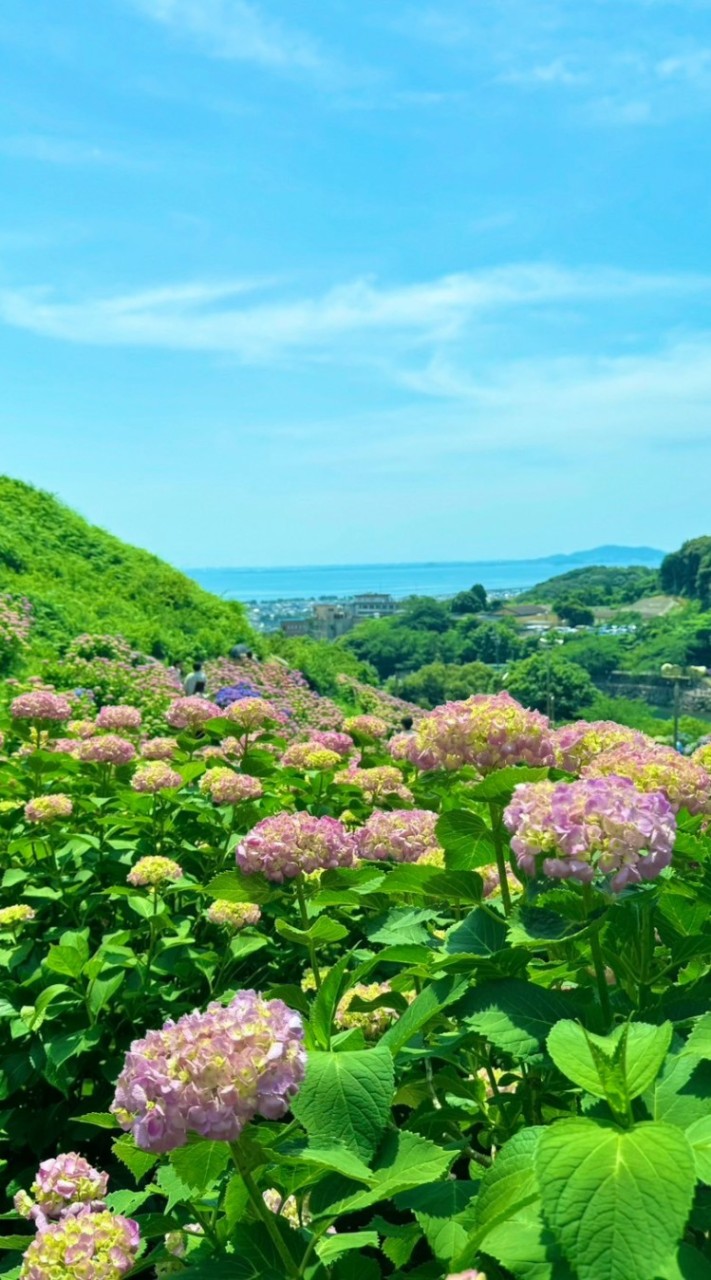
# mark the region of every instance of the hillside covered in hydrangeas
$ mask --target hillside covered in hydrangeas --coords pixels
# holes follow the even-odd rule
[[[124,636],[131,645],[155,657],[176,661],[196,655],[211,656],[226,652],[238,641],[251,636],[241,604],[220,600],[157,557],[129,545],[89,523],[51,495],[10,477],[0,477],[0,594],[17,603],[28,600],[32,611],[32,644],[37,653],[61,652],[78,634],[88,631]],[[3,668],[3,617],[0,603],[0,673]]]

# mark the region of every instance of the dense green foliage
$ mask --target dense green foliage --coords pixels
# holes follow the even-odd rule
[[[269,636],[268,641],[270,651],[286,660],[294,668],[302,672],[311,686],[321,694],[332,697],[342,692],[339,676],[345,674],[357,680],[377,684],[378,676],[374,668],[367,663],[361,661],[348,649],[328,641],[321,641],[308,637],[288,638],[279,632]]]
[[[362,623],[339,642],[339,646],[355,654],[358,659],[371,665],[381,679],[404,675],[434,663],[454,664],[489,663],[504,663],[532,652],[537,644],[536,637],[522,635],[512,619],[483,619],[472,613],[454,614],[449,603],[416,599],[406,603],[401,613],[389,618]]]
[[[611,568],[599,566],[576,569],[556,576],[537,585],[519,598],[523,601],[527,600],[557,604],[572,597],[588,606],[616,606],[634,602],[643,597],[659,591],[660,581],[657,570],[636,566]]]
[[[200,655],[209,656],[226,652],[235,642],[251,637],[242,605],[220,600],[153,555],[130,546],[88,523],[49,494],[7,477],[0,477],[0,590],[29,599],[33,610],[32,643],[34,651],[49,655],[62,650],[79,633],[91,631],[121,634],[132,644],[155,657],[176,661]]]
[[[711,537],[705,536],[686,541],[679,550],[666,556],[660,568],[660,578],[663,589],[671,594],[680,595],[699,601],[706,608],[711,607]]]
[[[513,664],[505,679],[505,689],[526,707],[544,712],[560,720],[575,719],[595,698],[595,688],[587,672],[575,663],[567,660],[557,652],[553,654],[537,653],[522,661]]]

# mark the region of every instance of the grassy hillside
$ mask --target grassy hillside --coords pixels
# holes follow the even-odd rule
[[[0,592],[28,598],[33,609],[32,646],[37,653],[60,652],[75,635],[89,631],[124,635],[133,645],[156,657],[179,661],[199,653],[207,657],[224,653],[238,640],[251,636],[241,604],[220,600],[153,555],[133,547],[90,524],[51,495],[14,479],[0,476]]]

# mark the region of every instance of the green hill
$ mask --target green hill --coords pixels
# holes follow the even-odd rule
[[[572,598],[588,606],[622,606],[659,591],[659,574],[657,570],[640,566],[617,567],[591,566],[573,570],[556,576],[543,582],[517,598],[517,603],[527,600],[554,604]]]
[[[215,597],[157,557],[129,545],[89,523],[51,495],[10,477],[0,477],[0,592],[29,599],[33,609],[32,650],[38,654],[61,652],[72,637],[84,632],[120,634],[138,648],[156,657],[177,661],[199,654],[208,657],[225,653],[238,640],[252,638],[242,605]]]

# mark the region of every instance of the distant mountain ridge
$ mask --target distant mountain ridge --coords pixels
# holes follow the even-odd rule
[[[634,565],[653,568],[658,568],[668,552],[647,546],[631,547],[614,544],[608,544],[591,549],[572,553],[560,553],[537,558],[535,562],[540,563],[571,564],[590,566],[623,567]]]

